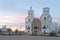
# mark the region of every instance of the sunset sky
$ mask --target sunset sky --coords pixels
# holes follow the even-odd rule
[[[52,17],[53,21],[57,21],[55,22],[60,23],[60,0],[0,0],[0,25],[4,25],[5,24],[9,27],[10,26],[17,27],[24,26],[25,19],[27,16],[27,12],[29,9],[31,5],[33,9],[35,13],[34,12],[35,16],[36,17],[40,17],[42,13],[42,8],[45,7],[49,7],[50,9],[50,13]]]

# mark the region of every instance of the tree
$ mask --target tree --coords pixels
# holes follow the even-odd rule
[[[18,33],[19,35],[19,30],[17,28],[15,31],[16,36]]]
[[[13,29],[9,28],[7,30],[9,34],[10,36],[12,31],[12,30]]]
[[[1,28],[0,30],[0,34],[2,32]]]
[[[50,34],[49,32],[49,36],[56,36],[56,33],[51,32]]]
[[[53,31],[49,33],[49,36],[56,36],[56,32]]]

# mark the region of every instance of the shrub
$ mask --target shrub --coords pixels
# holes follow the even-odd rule
[[[56,36],[56,33],[55,32],[51,32],[50,34],[49,32],[49,36]]]

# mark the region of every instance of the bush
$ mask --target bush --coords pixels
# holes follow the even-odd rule
[[[36,32],[34,35],[32,32],[32,36],[37,36]]]
[[[57,32],[60,34],[60,31]]]
[[[56,36],[56,33],[55,32],[51,32],[50,34],[49,32],[49,36]]]

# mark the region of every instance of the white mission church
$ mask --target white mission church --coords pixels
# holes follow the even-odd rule
[[[50,14],[49,13],[50,9],[48,7],[44,7],[43,10],[43,12],[39,19],[40,19],[41,23],[41,28],[42,32],[44,31],[49,32],[54,29],[52,29],[50,31],[51,26],[52,28],[52,18]],[[29,34],[32,34],[32,26],[31,25],[34,18],[34,12],[31,6],[30,9],[28,11],[28,15],[25,19],[26,32]]]

